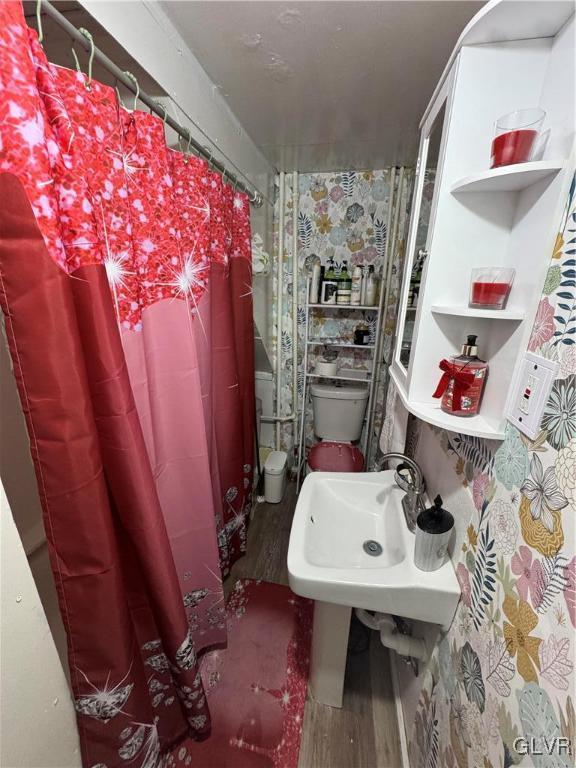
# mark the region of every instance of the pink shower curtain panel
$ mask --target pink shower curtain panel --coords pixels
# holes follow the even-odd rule
[[[0,3],[0,196],[2,304],[23,407],[27,417],[51,557],[68,638],[70,667],[85,766],[155,765],[157,756],[187,735],[203,736],[209,729],[209,717],[196,666],[196,652],[226,641],[222,578],[245,548],[253,479],[254,384],[249,203],[200,160],[166,148],[162,120],[118,105],[113,89],[48,63],[34,33],[25,26],[20,3]]]

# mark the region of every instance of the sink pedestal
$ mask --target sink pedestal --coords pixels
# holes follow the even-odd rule
[[[312,642],[310,676],[309,685],[311,694],[316,701],[334,707],[342,708],[343,692],[351,614],[352,608],[345,606],[315,600]]]

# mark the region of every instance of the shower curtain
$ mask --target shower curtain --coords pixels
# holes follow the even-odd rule
[[[209,716],[195,654],[227,640],[221,578],[244,549],[251,500],[254,402],[249,204],[202,161],[167,149],[161,119],[118,106],[113,89],[47,62],[36,35],[26,27],[19,1],[0,3],[0,299],[36,471],[51,562],[67,636],[71,679],[85,766],[156,765],[161,754],[190,734],[200,739],[209,732]]]

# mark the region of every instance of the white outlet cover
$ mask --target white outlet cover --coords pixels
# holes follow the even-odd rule
[[[516,371],[508,402],[506,418],[528,437],[533,440],[539,433],[544,409],[548,400],[558,369],[558,363],[527,351]]]

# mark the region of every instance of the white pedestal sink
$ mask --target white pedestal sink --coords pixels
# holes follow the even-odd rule
[[[297,504],[291,532],[288,554],[289,583],[295,593],[316,600],[313,632],[310,685],[314,698],[332,706],[341,706],[351,608],[356,607],[392,614],[449,627],[461,592],[450,560],[435,572],[423,572],[414,565],[414,534],[407,529],[401,502],[404,492],[394,483],[394,471],[376,473],[310,473],[303,484]]]

